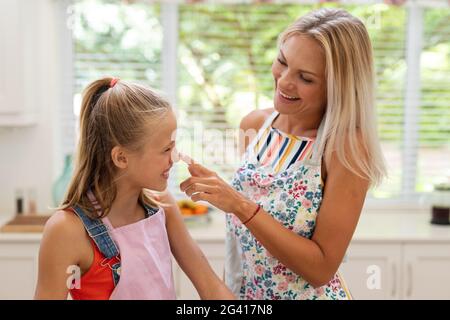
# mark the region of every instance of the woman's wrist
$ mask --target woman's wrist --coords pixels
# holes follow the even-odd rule
[[[242,199],[242,201],[239,201],[234,212],[233,212],[242,222],[247,221],[251,218],[255,211],[259,209],[259,205],[247,199]]]

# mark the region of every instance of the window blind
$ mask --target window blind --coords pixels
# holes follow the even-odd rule
[[[335,4],[318,4],[314,1],[300,1],[251,4],[238,1],[226,2],[210,1],[194,3],[180,1],[172,10],[177,10],[178,23],[176,60],[177,78],[170,91],[178,93],[175,98],[180,130],[178,147],[209,167],[217,171],[229,181],[240,159],[237,149],[237,129],[241,118],[252,110],[272,107],[273,85],[271,64],[277,53],[276,42],[279,33],[298,17],[319,6],[339,6]],[[371,192],[373,198],[399,198],[416,193],[430,190],[434,182],[450,174],[450,114],[449,95],[450,64],[449,33],[450,10],[447,1],[409,2],[404,6],[394,6],[375,1],[347,1],[339,5],[364,21],[372,40],[377,81],[376,99],[379,134],[389,170],[389,177],[382,186]],[[119,1],[83,1],[75,1],[76,16],[74,30],[75,64],[74,91],[77,95],[87,83],[100,76],[113,74],[125,79],[144,82],[158,89],[161,85],[162,56],[164,54],[160,8],[163,3],[142,1],[125,2]],[[186,171],[178,168],[172,186],[188,175]],[[419,7],[420,21],[410,21],[413,6]],[[410,65],[416,55],[420,58],[418,65]],[[420,34],[414,34],[413,30],[422,30]],[[418,69],[417,74],[410,71]]]
[[[104,76],[115,76],[125,80],[130,80],[144,83],[155,88],[160,88],[161,74],[161,61],[162,31],[159,19],[159,5],[149,5],[142,2],[130,3],[119,1],[84,1],[75,1],[73,6],[74,16],[74,26],[73,30],[75,58],[75,69],[74,90],[77,95],[92,81]]]
[[[418,124],[419,128],[418,155],[416,192],[432,191],[433,184],[441,182],[450,176],[450,9],[446,8],[425,8],[423,13],[424,21],[424,38],[421,56],[421,65],[420,72],[421,90],[420,111]]]

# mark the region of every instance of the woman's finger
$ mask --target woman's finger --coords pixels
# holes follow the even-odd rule
[[[192,176],[203,177],[215,175],[215,172],[210,170],[198,163],[194,161],[194,159],[187,155],[180,152],[178,152],[178,155],[179,159],[186,163],[188,165],[188,169]]]
[[[189,197],[198,192],[202,192],[211,194],[216,192],[217,190],[217,188],[216,187],[200,183],[195,183],[193,184],[192,184],[185,189],[185,192]]]
[[[199,192],[197,193],[196,193],[191,196],[191,200],[195,202],[200,201],[205,201],[211,203],[213,195],[209,194],[210,193]]]
[[[200,183],[209,185],[213,182],[212,181],[210,178],[194,177],[189,177],[189,178],[180,183],[180,190],[183,192],[191,185],[195,183]]]
[[[197,163],[193,163],[188,166],[188,169],[192,176],[201,177],[210,177],[215,175],[215,172],[210,170],[203,166]]]

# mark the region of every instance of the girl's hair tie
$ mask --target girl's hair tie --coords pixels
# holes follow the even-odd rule
[[[115,85],[119,80],[119,78],[112,78],[111,82],[110,83],[110,88],[113,88]]]

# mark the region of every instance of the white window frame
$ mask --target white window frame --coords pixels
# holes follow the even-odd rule
[[[58,123],[59,127],[53,129],[54,135],[56,141],[53,156],[55,165],[53,167],[53,177],[55,178],[60,175],[63,169],[65,155],[75,148],[76,134],[76,130],[73,130],[69,135],[66,126],[69,125],[75,128],[77,124],[76,118],[73,112],[74,74],[74,57],[73,36],[71,28],[72,18],[72,14],[71,10],[73,2],[72,0],[60,0],[55,3],[55,17],[60,20],[61,27],[58,31],[59,45],[60,54],[59,61],[61,73],[59,75],[59,80],[62,90],[59,97],[59,109],[57,113]],[[73,141],[69,146],[67,141]]]
[[[417,175],[417,156],[418,150],[420,98],[421,94],[420,85],[420,59],[423,37],[423,14],[424,8],[437,7],[448,7],[444,0],[425,1],[421,0],[410,0],[405,5],[408,12],[406,47],[406,60],[407,66],[404,105],[404,126],[402,160],[403,168],[402,173],[402,191],[399,198],[383,199],[367,198],[365,207],[371,209],[384,209],[388,210],[397,209],[413,209],[422,210],[429,207],[425,200],[425,194],[415,192],[415,187]],[[178,47],[179,4],[185,1],[161,1],[161,18],[164,36],[161,54],[162,68],[162,89],[177,112],[177,103],[178,81],[177,77],[178,67],[177,47]],[[73,82],[68,81],[68,75],[73,74],[73,61],[72,46],[67,39],[72,39],[67,32],[62,32],[62,42],[65,48],[66,57],[64,57],[65,65],[63,78],[68,91],[73,92]],[[340,4],[366,4],[383,3],[383,1],[365,0],[341,1]],[[221,0],[225,3],[246,3],[242,0],[233,0],[227,1]],[[61,0],[67,7],[71,4],[72,0]],[[281,3],[299,3],[300,1],[277,1]],[[173,177],[171,187],[175,188],[176,177]],[[303,3],[317,3],[317,0],[312,1],[301,1]],[[61,100],[68,101],[68,93]],[[213,3],[218,1],[205,1]],[[62,102],[62,106],[68,106]],[[66,147],[62,146],[61,151]],[[65,109],[62,113],[67,112]]]

